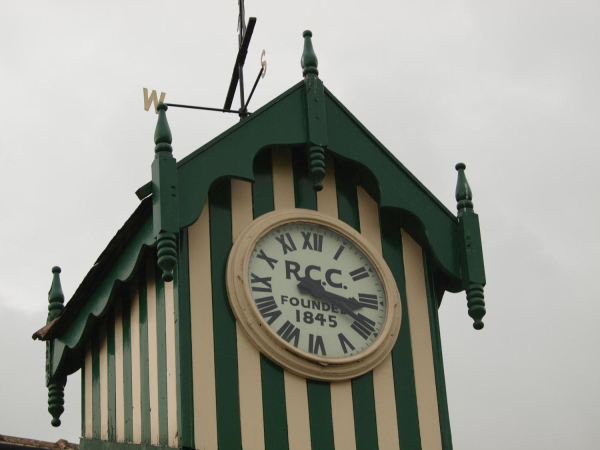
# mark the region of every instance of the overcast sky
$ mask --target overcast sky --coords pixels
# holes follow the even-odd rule
[[[249,107],[255,110],[301,79],[302,31],[311,28],[322,81],[351,112],[453,212],[457,161],[465,162],[481,224],[487,277],[485,330],[473,331],[464,294],[446,295],[439,313],[454,449],[596,449],[600,440],[600,346],[598,289],[600,242],[599,187],[600,143],[600,4],[599,0],[332,1],[246,0],[247,15],[258,18],[246,64],[247,90],[260,68],[260,52],[265,49],[269,68]],[[143,109],[143,87],[166,92],[166,101],[222,108],[237,50],[237,1],[4,1],[0,15],[0,190],[3,215],[0,230],[0,433],[53,441],[62,438],[77,442],[80,428],[80,375],[69,377],[62,427],[51,428],[44,382],[44,344],[30,340],[31,333],[45,324],[52,265],[61,265],[64,294],[69,298],[104,247],[138,204],[134,191],[150,180],[156,115]],[[235,115],[174,109],[169,110],[175,158],[180,159],[238,121]]]

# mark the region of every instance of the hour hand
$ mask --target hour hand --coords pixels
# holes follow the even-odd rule
[[[362,308],[362,304],[352,297],[348,298],[326,291],[318,280],[314,280],[308,277],[300,278],[298,286],[301,292],[306,292],[311,294],[316,298],[328,300],[335,305],[343,309],[347,309],[356,310]]]

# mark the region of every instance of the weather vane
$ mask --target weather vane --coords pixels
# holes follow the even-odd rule
[[[241,120],[249,115],[248,109],[248,105],[254,93],[260,79],[266,76],[267,63],[264,59],[265,53],[264,49],[261,54],[261,68],[250,93],[247,100],[245,100],[244,92],[243,69],[249,46],[256,22],[256,17],[250,17],[247,24],[245,21],[245,11],[244,0],[238,0],[239,7],[238,28],[238,39],[239,47],[237,56],[235,62],[229,87],[223,108],[216,108],[167,103],[167,106],[238,114]],[[153,104],[157,114],[156,106],[160,103],[163,103],[166,94],[162,91],[160,97],[157,96],[157,92],[153,90],[148,96],[148,89],[144,87],[144,107],[147,112]],[[231,109],[233,100],[238,84],[240,87],[240,110]]]

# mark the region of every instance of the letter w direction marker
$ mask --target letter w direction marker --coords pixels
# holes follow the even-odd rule
[[[144,97],[144,107],[145,111],[149,111],[150,108],[153,104],[156,115],[159,112],[156,108],[159,103],[163,103],[165,98],[166,93],[162,92],[159,99],[155,90],[152,91],[149,97],[148,93],[148,89],[143,87]]]

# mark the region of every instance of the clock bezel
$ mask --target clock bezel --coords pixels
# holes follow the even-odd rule
[[[397,339],[401,321],[401,307],[400,296],[394,278],[384,259],[362,235],[343,222],[312,210],[298,209],[287,209],[266,214],[253,221],[240,233],[233,246],[228,259],[226,279],[227,290],[230,304],[241,328],[249,339],[259,351],[284,368],[302,377],[328,381],[344,380],[354,378],[371,370],[383,361],[391,351]],[[328,228],[345,237],[361,250],[378,272],[385,292],[387,304],[386,316],[379,337],[363,352],[344,358],[328,358],[311,354],[297,348],[285,341],[263,319],[252,297],[248,277],[249,261],[256,244],[261,238],[272,230],[283,225],[300,222],[309,223]]]

